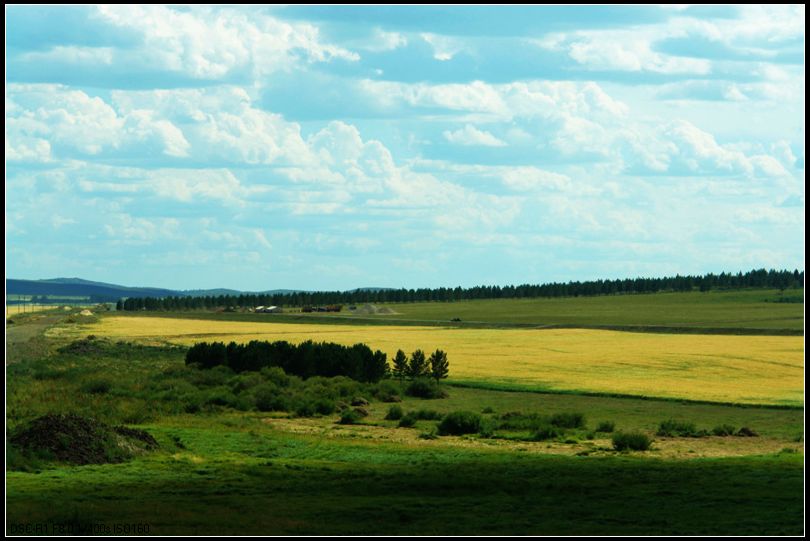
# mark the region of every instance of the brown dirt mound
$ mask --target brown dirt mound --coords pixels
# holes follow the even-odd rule
[[[122,426],[112,427],[97,420],[73,414],[50,414],[35,419],[10,437],[10,443],[25,451],[62,462],[81,465],[123,462],[139,452],[156,449],[158,445],[157,441],[147,432]]]

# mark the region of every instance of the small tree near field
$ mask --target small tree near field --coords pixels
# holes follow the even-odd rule
[[[408,360],[406,354],[400,348],[397,352],[393,360],[392,376],[400,380],[401,383],[408,373]]]
[[[409,379],[415,379],[428,374],[428,364],[424,352],[420,349],[416,349],[411,355],[406,375]]]
[[[435,379],[438,385],[440,379],[448,378],[449,370],[449,366],[446,352],[439,349],[432,353],[429,359],[430,365],[430,376]]]

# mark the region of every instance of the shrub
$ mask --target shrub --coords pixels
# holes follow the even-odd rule
[[[509,430],[528,430],[533,431],[549,424],[548,419],[535,413],[529,414],[524,414],[520,412],[508,412],[503,414],[499,417],[498,428]]]
[[[479,414],[467,411],[459,411],[450,413],[444,417],[438,426],[439,435],[458,435],[475,433],[479,432],[481,425],[481,418]]]
[[[615,429],[615,423],[612,421],[601,421],[596,428],[596,432],[608,433],[612,433]]]
[[[294,412],[297,417],[313,417],[317,411],[316,406],[314,402],[306,399],[302,399],[294,405]]]
[[[534,431],[530,439],[533,441],[544,441],[560,437],[564,435],[564,430],[554,426],[550,425],[546,425],[540,427]]]
[[[399,420],[398,427],[405,428],[411,428],[415,426],[416,422],[416,418],[410,413],[408,413]]]
[[[419,438],[422,439],[429,440],[433,440],[438,438],[435,427],[433,427],[428,430],[419,434]]]
[[[387,413],[385,417],[386,420],[400,420],[403,416],[403,411],[400,405],[393,405],[389,407],[389,408]]]
[[[67,371],[61,370],[56,369],[48,367],[45,367],[36,369],[31,376],[36,380],[58,379],[66,375]]]
[[[188,401],[185,405],[184,410],[186,413],[193,414],[200,412],[201,406],[198,401]]]
[[[340,424],[347,425],[358,424],[361,418],[361,417],[356,411],[351,409],[346,409],[342,414],[338,422]]]
[[[613,435],[612,440],[613,448],[619,451],[628,450],[637,450],[642,451],[647,450],[650,448],[652,441],[646,434],[639,432],[629,432],[625,433],[619,432]]]
[[[494,409],[492,407],[488,406],[482,409],[482,413],[485,414],[491,414],[495,413]]]
[[[319,398],[314,401],[314,407],[317,414],[322,415],[329,415],[333,413],[336,408],[335,403],[331,400],[327,398]]]
[[[281,367],[265,367],[259,373],[268,381],[279,387],[286,387],[290,385],[291,379],[284,371]]]
[[[712,433],[717,436],[729,436],[733,435],[735,431],[735,427],[727,424],[723,424],[717,426],[713,428]]]
[[[433,381],[423,378],[418,378],[409,383],[405,391],[407,395],[419,398],[428,399],[436,399],[445,398],[449,395]]]
[[[352,411],[354,411],[358,416],[362,417],[366,417],[370,414],[369,413],[365,408],[361,407],[354,407]]]
[[[251,410],[255,408],[255,401],[251,399],[251,397],[245,394],[241,394],[235,396],[233,400],[228,405],[233,408],[240,411],[247,411]]]
[[[344,398],[348,398],[357,395],[361,390],[361,383],[344,376],[336,376],[331,378],[321,378],[325,383],[331,387],[336,399],[337,397]]]
[[[235,394],[255,387],[265,382],[264,379],[259,373],[253,372],[241,374],[231,380],[231,388]]]
[[[437,411],[425,409],[420,409],[411,413],[417,420],[438,420],[442,419],[443,415]]]
[[[270,383],[265,383],[253,389],[255,405],[258,410],[263,412],[272,411],[286,411],[289,407],[289,403],[281,394],[279,389],[274,385]]]
[[[553,415],[550,420],[551,425],[562,428],[585,428],[585,417],[583,413],[567,412],[563,413],[558,413]]]
[[[80,387],[83,392],[94,394],[105,394],[109,392],[112,388],[112,384],[109,380],[105,379],[93,379],[86,382]]]
[[[192,370],[190,374],[191,383],[199,387],[205,386],[208,387],[215,387],[227,384],[234,375],[234,372],[227,367],[223,366],[218,366],[209,370]]]
[[[742,427],[737,431],[736,436],[747,437],[757,437],[758,435],[756,432],[748,427]]]
[[[479,436],[486,438],[490,438],[494,437],[496,424],[493,419],[489,418],[482,418],[481,425],[479,431]]]
[[[401,401],[399,386],[392,381],[388,380],[383,380],[371,387],[371,393],[378,401],[389,403]]]
[[[707,431],[698,431],[694,423],[670,419],[660,423],[657,433],[658,436],[667,437],[673,437],[677,436],[686,437],[701,437],[707,435]]]
[[[219,406],[230,406],[236,402],[236,398],[229,388],[223,386],[214,388],[208,391],[206,395],[205,404]]]

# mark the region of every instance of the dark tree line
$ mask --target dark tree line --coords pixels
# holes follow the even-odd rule
[[[727,273],[657,278],[644,278],[586,281],[576,281],[535,285],[526,284],[515,286],[486,286],[446,288],[392,289],[340,292],[300,292],[281,294],[251,294],[208,296],[172,296],[160,298],[151,297],[131,298],[119,300],[117,306],[118,310],[201,310],[222,307],[250,308],[263,305],[292,306],[394,302],[434,301],[443,302],[478,299],[534,298],[543,297],[569,297],[663,292],[667,291],[684,292],[696,290],[759,288],[802,288],[804,283],[804,271],[772,270],[759,269],[737,274]]]
[[[288,374],[298,376],[304,379],[315,376],[331,377],[345,376],[360,382],[377,382],[388,374],[387,355],[379,350],[373,352],[366,344],[356,344],[351,347],[333,343],[307,341],[297,345],[282,341],[271,342],[255,340],[245,344],[215,342],[211,343],[204,342],[193,345],[186,354],[185,364],[196,364],[203,368],[212,368],[218,366],[226,366],[237,372],[258,371],[266,367],[278,367]]]

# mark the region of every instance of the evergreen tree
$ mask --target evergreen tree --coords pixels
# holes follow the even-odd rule
[[[406,374],[409,379],[415,379],[428,374],[428,364],[424,353],[421,349],[417,349],[412,353]]]
[[[430,374],[432,378],[436,379],[437,385],[440,380],[448,377],[449,371],[449,366],[446,352],[439,349],[430,355]]]
[[[406,354],[400,348],[397,352],[394,358],[393,363],[392,376],[400,380],[400,383],[405,378],[408,372],[408,360]]]

